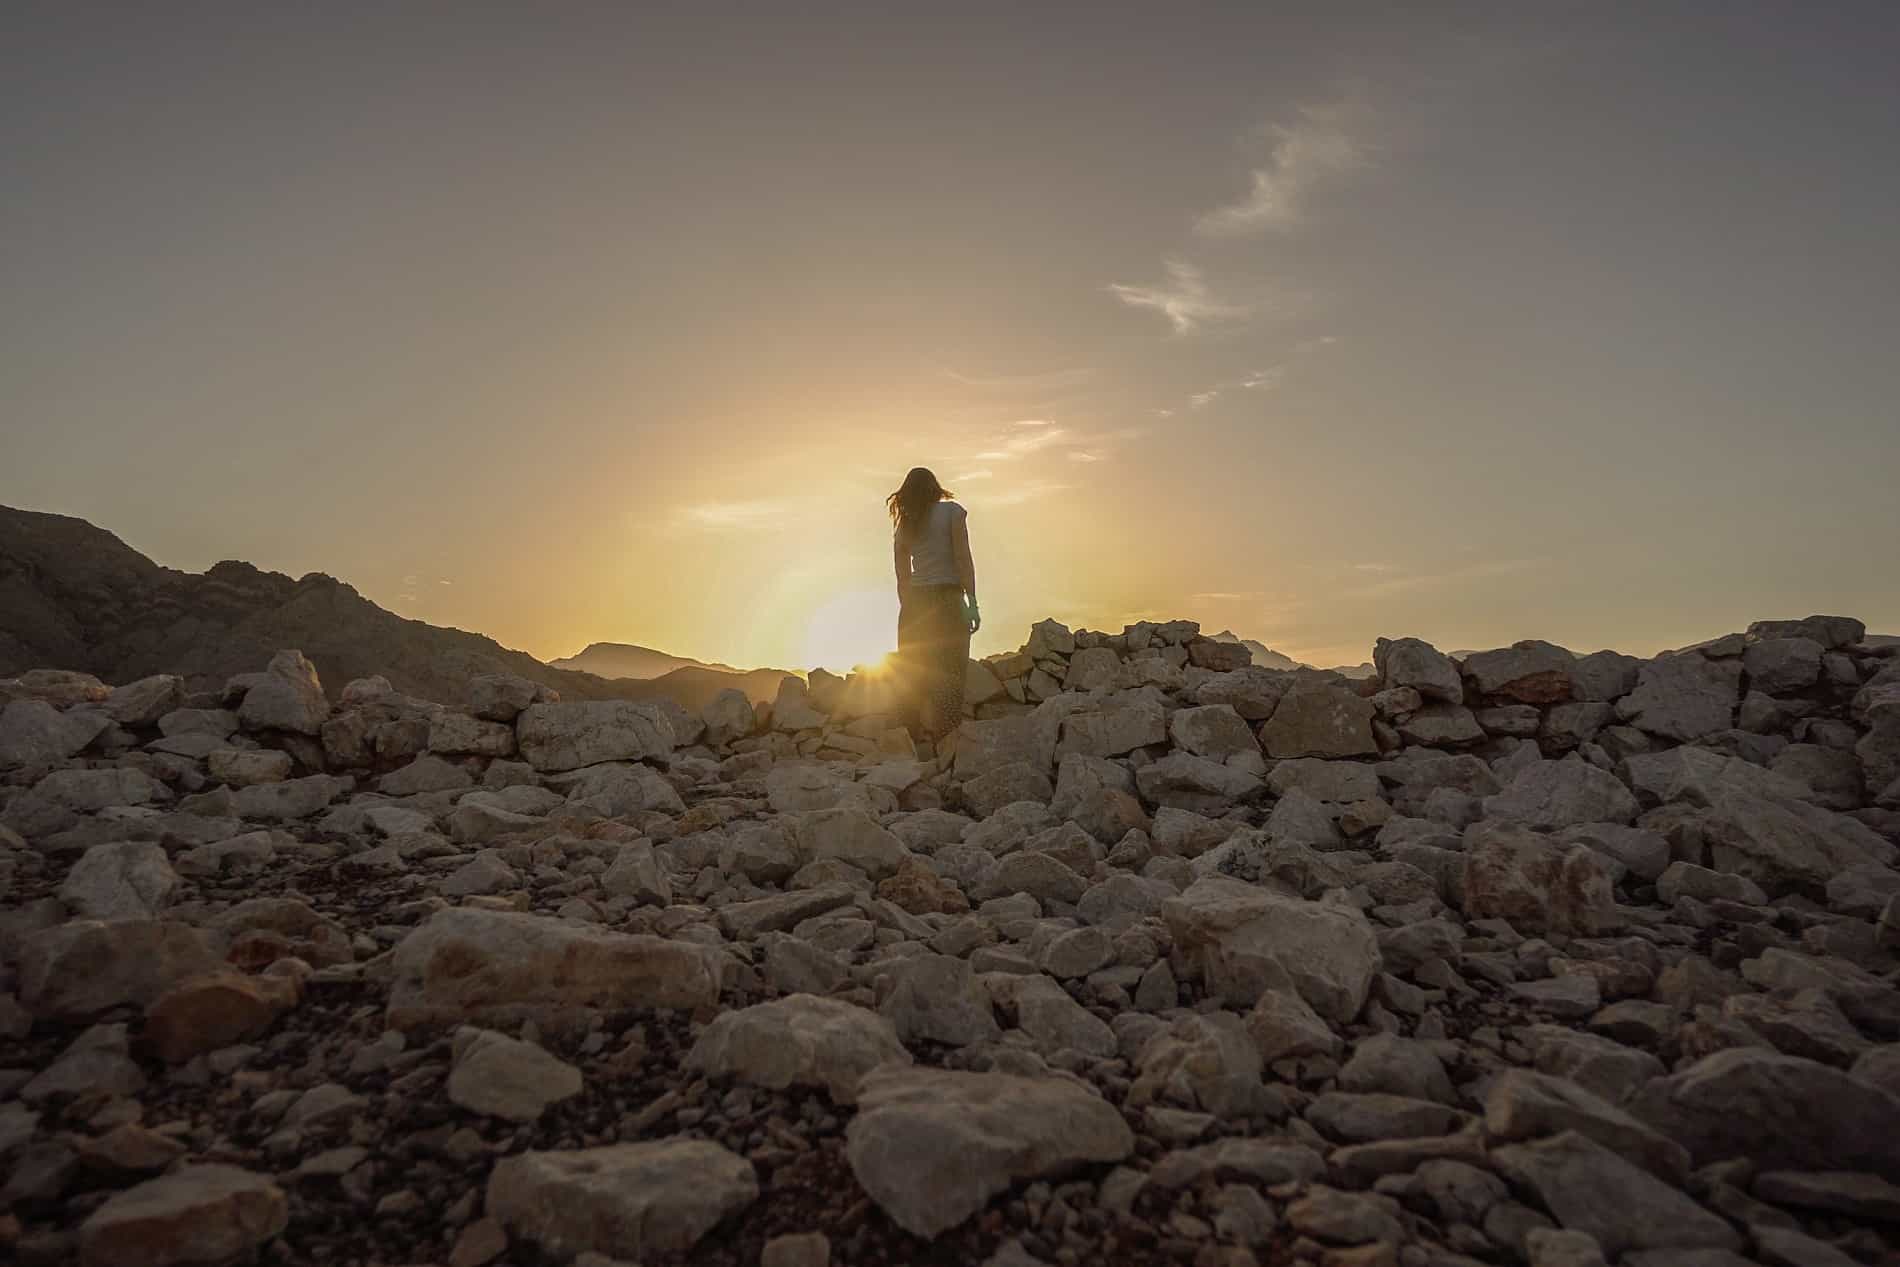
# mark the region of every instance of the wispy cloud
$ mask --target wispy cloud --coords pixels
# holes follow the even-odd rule
[[[1017,420],[1014,425],[1021,427],[1040,428],[1045,428],[1053,425],[1051,420],[1045,419],[1030,418]]]
[[[722,530],[753,526],[780,518],[789,510],[789,504],[775,499],[746,501],[700,503],[683,508],[682,517],[687,524],[705,529]]]
[[[1335,596],[1346,598],[1381,598],[1461,582],[1515,574],[1531,570],[1543,564],[1544,560],[1535,558],[1489,560],[1438,572],[1389,575],[1384,579],[1362,586],[1341,591]]]
[[[1050,481],[1034,481],[987,493],[971,499],[979,505],[997,507],[1018,505],[1068,490],[1072,486],[1066,483]]]
[[[968,374],[946,366],[941,369],[943,375],[962,386],[986,392],[1027,393],[1069,390],[1082,386],[1095,376],[1096,370],[1088,366],[1025,374],[999,375]]]
[[[1208,236],[1234,236],[1287,227],[1300,222],[1307,197],[1321,182],[1369,161],[1364,134],[1369,111],[1354,101],[1301,107],[1291,123],[1267,125],[1272,146],[1263,164],[1250,171],[1250,189],[1240,200],[1204,214],[1196,224],[1197,231]]]
[[[1222,300],[1211,292],[1200,269],[1183,260],[1171,259],[1165,262],[1168,281],[1154,285],[1132,285],[1112,282],[1107,289],[1121,301],[1131,307],[1152,309],[1165,316],[1176,334],[1186,335],[1207,324],[1234,320],[1249,315],[1253,310],[1251,305]]]
[[[994,472],[986,468],[980,468],[971,471],[960,473],[954,477],[957,482],[968,482],[989,479],[994,477]]]
[[[1240,601],[1261,598],[1265,596],[1265,592],[1223,592],[1217,591],[1197,593],[1189,596],[1194,600],[1213,601]]]
[[[1084,450],[1073,450],[1068,455],[1070,461],[1081,463],[1093,463],[1105,460],[1103,454]]]
[[[1285,376],[1286,371],[1284,366],[1274,366],[1261,370],[1252,371],[1238,383],[1241,388],[1251,390],[1267,390],[1278,386]]]
[[[1210,403],[1220,395],[1220,388],[1214,388],[1191,394],[1188,399],[1191,408],[1199,409]]]

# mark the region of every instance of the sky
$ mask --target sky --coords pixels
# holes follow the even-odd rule
[[[895,643],[887,494],[913,464],[932,467],[968,508],[984,618],[977,653],[1015,648],[1038,618],[1115,631],[1132,619],[1195,618],[1318,664],[1359,663],[1381,634],[1474,649],[1528,637],[1649,654],[1768,619],[1836,611],[1900,632],[1900,21],[1890,3],[723,4],[334,3],[324,5],[9,3],[0,28],[0,503],[86,517],[165,565],[196,571],[230,557],[294,575],[323,570],[405,616],[479,631],[546,659],[612,640],[741,665],[845,667]]]

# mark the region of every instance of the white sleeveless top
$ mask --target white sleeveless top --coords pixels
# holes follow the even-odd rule
[[[940,501],[931,507],[911,534],[909,545],[912,583],[924,585],[960,585],[961,581],[956,564],[953,532],[955,525],[966,518],[966,510],[954,501]]]

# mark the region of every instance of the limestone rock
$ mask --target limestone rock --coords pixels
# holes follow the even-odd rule
[[[561,1260],[588,1252],[627,1259],[688,1251],[724,1219],[748,1206],[759,1197],[758,1181],[751,1163],[711,1141],[675,1138],[556,1152],[531,1151],[504,1158],[492,1169],[486,1191],[486,1211],[513,1234]]]
[[[21,944],[18,970],[21,1002],[35,1016],[75,1021],[123,1004],[144,1007],[180,981],[218,969],[222,964],[210,941],[197,928],[171,921],[129,921],[110,923],[79,919],[29,935]]]
[[[241,749],[221,748],[210,751],[205,758],[207,772],[211,779],[234,788],[241,788],[259,784],[282,782],[291,775],[293,764],[288,753],[272,749]]]
[[[559,772],[610,761],[636,761],[647,758],[665,759],[676,744],[673,728],[664,711],[655,704],[623,701],[536,703],[523,710],[516,720],[517,743],[523,758],[538,772]]]
[[[1362,914],[1354,909],[1303,900],[1222,876],[1210,876],[1195,881],[1184,893],[1164,905],[1163,914],[1178,950],[1199,966],[1211,992],[1234,1006],[1252,1006],[1264,991],[1292,988],[1322,1016],[1344,1024],[1357,1016],[1381,961],[1377,938]]]
[[[549,1105],[581,1093],[583,1082],[582,1073],[533,1043],[521,1041],[493,1031],[463,1025],[454,1035],[452,1068],[445,1087],[450,1100],[469,1111],[516,1122],[534,1122]]]
[[[1505,823],[1483,822],[1466,832],[1463,871],[1463,908],[1468,919],[1502,918],[1524,932],[1561,932],[1590,936],[1610,930],[1618,921],[1611,882],[1603,861],[1589,847],[1564,847],[1539,834]]]
[[[1576,658],[1564,648],[1539,640],[1523,640],[1507,648],[1474,653],[1463,659],[1463,671],[1481,695],[1540,705],[1560,702],[1574,696]]]
[[[1668,1077],[1652,1081],[1629,1102],[1629,1112],[1687,1148],[1695,1165],[1744,1156],[1768,1168],[1829,1169],[1853,1168],[1891,1174],[1900,1168],[1900,1100],[1878,1087],[1814,1061],[1753,1047],[1719,1051]]]
[[[714,1004],[721,990],[723,953],[708,947],[640,934],[625,934],[536,915],[458,908],[441,911],[398,943],[392,957],[393,980],[388,1005],[388,1025],[399,1030],[421,1024],[484,1020],[498,1022],[588,1007],[668,1007],[690,1009]]]
[[[547,697],[555,694],[549,689],[519,676],[507,674],[481,674],[470,678],[467,699],[468,710],[475,718],[511,724],[529,705],[538,701],[550,702]]]
[[[915,1068],[873,1071],[859,1086],[859,1110],[847,1130],[846,1157],[861,1186],[891,1219],[913,1235],[930,1238],[964,1221],[1014,1181],[1057,1175],[1079,1164],[1123,1161],[1133,1150],[1135,1137],[1113,1107],[1074,1080]]]
[[[1520,770],[1504,792],[1485,799],[1484,811],[1486,818],[1520,823],[1535,830],[1546,831],[1597,822],[1627,824],[1636,817],[1640,808],[1634,796],[1616,776],[1575,757],[1558,761],[1539,761]]]
[[[887,1063],[907,1065],[913,1062],[889,1019],[851,1003],[804,994],[793,994],[779,1000],[721,1014],[701,1034],[684,1060],[687,1067],[718,1077],[730,1077],[777,1091],[793,1085],[824,1087],[836,1104],[855,1104],[858,1081],[871,1070]]]
[[[246,691],[237,712],[240,725],[247,730],[278,730],[317,736],[331,710],[314,666],[297,650],[281,650],[273,656],[267,668]]]
[[[73,866],[59,889],[60,899],[80,918],[108,921],[153,919],[170,905],[181,881],[160,845],[141,842],[98,844],[87,850]]]
[[[173,1065],[256,1036],[298,1001],[300,989],[296,980],[286,977],[256,977],[228,971],[218,971],[181,982],[151,1002],[145,1013],[145,1039],[162,1060]]]
[[[1177,750],[1160,759],[1141,766],[1135,775],[1142,797],[1158,806],[1202,813],[1220,813],[1261,790],[1261,780],[1242,769]]]
[[[1618,717],[1642,730],[1684,743],[1733,726],[1740,695],[1741,664],[1734,660],[1712,660],[1692,651],[1660,656],[1643,665],[1636,688],[1618,704]]]
[[[1629,1251],[1696,1248],[1741,1249],[1743,1240],[1728,1223],[1646,1171],[1578,1132],[1567,1131],[1539,1142],[1496,1149],[1492,1155],[1495,1165],[1513,1182],[1533,1192],[1564,1228],[1593,1235],[1609,1255],[1620,1255]]]
[[[111,718],[101,712],[73,710],[63,712],[41,699],[13,699],[0,710],[0,769],[56,764],[82,751],[111,724]]]
[[[1375,711],[1371,703],[1345,688],[1328,683],[1300,681],[1285,693],[1261,731],[1260,741],[1268,756],[1275,758],[1321,757],[1332,758],[1374,754],[1378,751],[1371,727]]]
[[[284,1192],[266,1178],[235,1166],[190,1165],[117,1193],[92,1213],[78,1229],[79,1253],[83,1267],[180,1267],[227,1262],[251,1253],[284,1230],[288,1222],[288,1203]]]
[[[899,840],[869,815],[858,809],[838,808],[811,811],[799,817],[793,827],[793,841],[800,858],[806,862],[834,859],[856,867],[875,879],[893,874],[911,855]]]
[[[994,1039],[999,1035],[989,994],[976,979],[967,960],[939,954],[923,954],[890,963],[891,988],[880,1002],[879,1013],[892,1024],[900,1042],[927,1041],[962,1047]]]
[[[1382,682],[1387,688],[1409,687],[1418,691],[1421,697],[1459,704],[1463,701],[1463,683],[1457,668],[1450,659],[1428,643],[1415,638],[1387,639],[1381,638],[1375,643],[1373,661]]]

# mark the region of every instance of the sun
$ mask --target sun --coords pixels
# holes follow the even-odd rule
[[[807,669],[822,667],[841,674],[859,666],[876,667],[896,648],[897,599],[894,592],[874,589],[856,589],[839,593],[821,602],[809,617],[802,652],[803,667]]]

